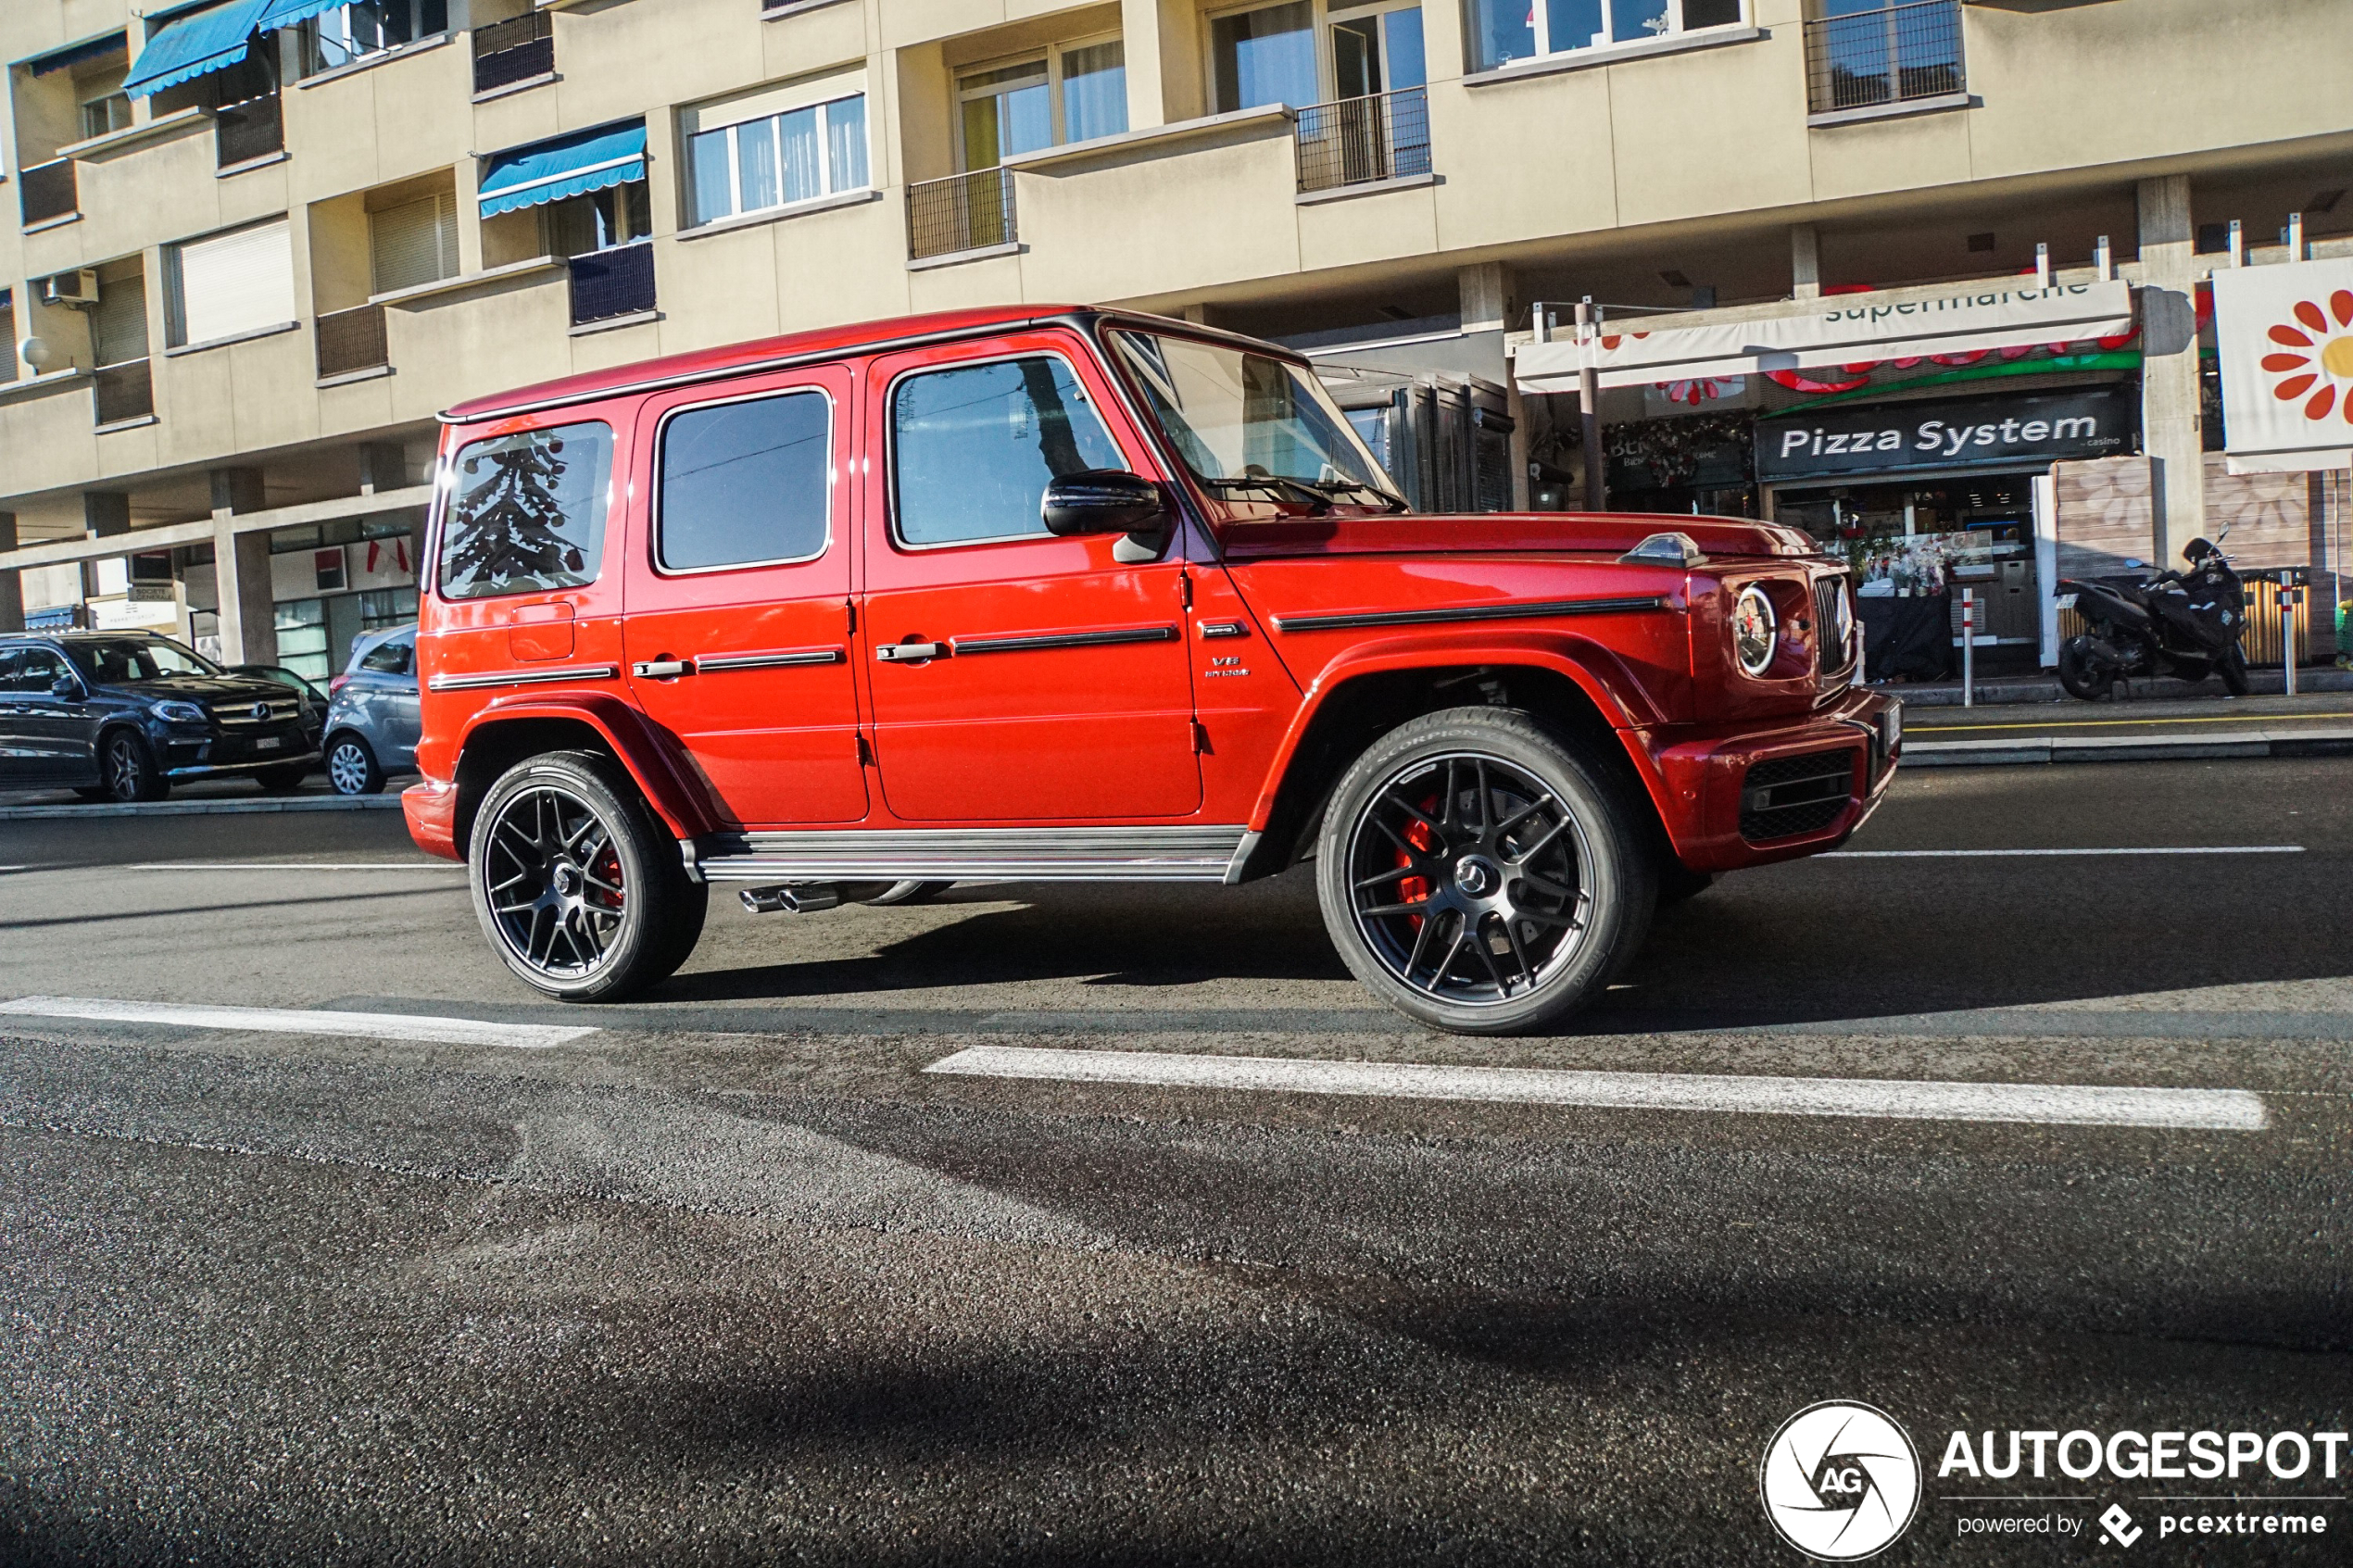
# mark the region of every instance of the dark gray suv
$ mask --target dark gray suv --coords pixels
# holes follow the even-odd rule
[[[293,788],[320,759],[314,740],[317,717],[300,695],[266,680],[231,672],[169,639],[142,632],[0,635],[0,788],[70,787],[85,797],[132,802],[161,799],[174,782],[225,775],[250,775],[267,788]]]
[[[382,792],[388,773],[412,771],[421,722],[415,659],[416,625],[411,624],[362,637],[356,643],[349,666],[331,684],[331,700],[325,726],[324,752],[330,783],[339,794],[371,795]]]

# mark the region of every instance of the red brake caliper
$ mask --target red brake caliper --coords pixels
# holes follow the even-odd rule
[[[1408,823],[1403,837],[1425,855],[1436,854],[1441,847],[1436,834],[1424,821],[1417,819]],[[1430,897],[1435,890],[1428,879],[1418,875],[1403,879],[1399,885],[1399,903],[1418,903]],[[1412,864],[1411,859],[1401,850],[1397,855],[1397,862],[1401,867]],[[1416,930],[1425,917],[1414,914],[1408,917]],[[1422,803],[1421,809],[1427,814],[1436,804],[1435,799]]]

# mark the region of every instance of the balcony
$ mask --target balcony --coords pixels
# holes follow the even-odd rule
[[[383,368],[390,364],[384,309],[381,305],[370,305],[320,315],[315,324],[317,376],[321,382]]]
[[[95,424],[101,428],[147,419],[155,413],[149,359],[143,358],[98,368],[93,377]]]
[[[912,261],[1013,245],[1017,235],[1013,181],[1010,169],[994,168],[910,184],[908,188],[909,254]]]
[[[75,215],[79,210],[76,169],[72,159],[59,159],[21,169],[19,175],[22,221],[26,228]]]
[[[216,168],[224,169],[281,154],[284,148],[282,98],[273,92],[237,104],[221,107],[215,112]]]
[[[1416,87],[1308,107],[1299,110],[1295,131],[1298,190],[1302,195],[1353,186],[1430,175],[1431,163],[1427,90]]]
[[[1963,63],[1961,0],[1924,0],[1879,10],[1806,22],[1810,117],[1837,117],[1967,101]]]
[[[478,96],[553,74],[555,63],[553,20],[545,11],[535,10],[525,15],[477,28],[472,34],[473,58],[473,91]]]
[[[655,266],[652,244],[641,241],[570,257],[571,320],[574,328],[650,313],[656,308]]]

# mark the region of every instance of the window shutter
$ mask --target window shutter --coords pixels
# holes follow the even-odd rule
[[[288,222],[282,219],[179,246],[179,344],[204,344],[297,320]]]
[[[442,194],[377,211],[370,216],[373,293],[384,294],[454,277],[458,271],[457,210],[454,194]]]

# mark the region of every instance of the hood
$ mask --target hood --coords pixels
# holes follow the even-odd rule
[[[219,676],[170,675],[146,681],[106,684],[100,688],[152,700],[172,699],[193,701],[212,707],[298,697],[300,693],[255,677],[230,674]]]
[[[1822,547],[1800,530],[1746,520],[1664,514],[1491,513],[1459,515],[1298,515],[1229,523],[1218,532],[1228,559],[1327,555],[1396,554],[1586,553],[1616,558],[1657,533],[1685,533],[1711,558],[1820,556]]]

